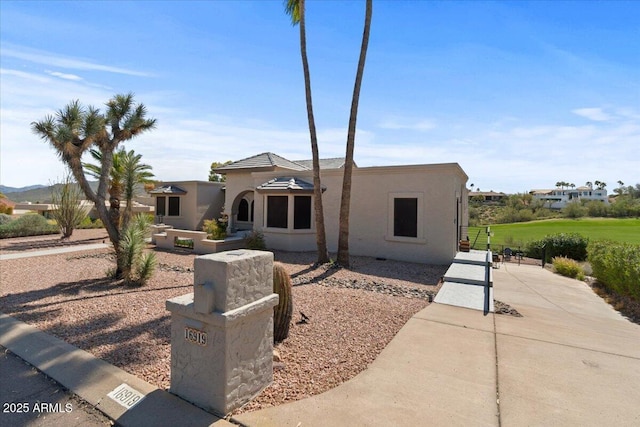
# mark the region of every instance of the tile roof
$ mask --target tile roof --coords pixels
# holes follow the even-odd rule
[[[320,169],[339,169],[344,167],[345,161],[345,157],[338,157],[340,158],[335,158],[319,159]],[[312,169],[312,159],[307,160],[296,160],[293,162],[304,166],[310,170]]]
[[[244,169],[267,168],[271,168],[278,167],[297,171],[308,170],[309,168],[300,164],[296,163],[270,152],[266,152],[240,160],[216,169],[215,172],[225,172]]]
[[[292,191],[313,191],[314,187],[313,184],[295,177],[277,177],[266,182],[256,188],[258,191],[262,190],[291,192]],[[323,190],[325,189],[323,186]]]
[[[166,185],[158,187],[157,187],[148,193],[151,194],[159,195],[166,194],[173,194],[182,195],[187,194],[187,191],[175,185]]]

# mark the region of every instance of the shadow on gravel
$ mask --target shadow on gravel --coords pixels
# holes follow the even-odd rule
[[[108,278],[98,278],[58,284],[48,288],[16,293],[10,293],[0,298],[0,311],[11,315],[16,314],[24,321],[30,323],[24,317],[28,315],[37,316],[36,310],[79,301],[137,293],[150,293],[171,289],[188,288],[193,285],[181,285],[158,288],[134,287],[123,286],[122,281]],[[52,302],[45,301],[50,297],[60,297],[62,294],[70,297]]]

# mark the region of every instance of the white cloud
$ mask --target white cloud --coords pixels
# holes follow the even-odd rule
[[[69,69],[82,70],[98,71],[128,75],[142,77],[151,77],[152,74],[145,72],[107,65],[99,64],[86,60],[61,56],[54,53],[21,47],[14,47],[8,44],[3,46],[1,54],[5,57],[19,59],[33,63],[41,64],[49,66]]]
[[[395,117],[394,116],[383,119],[377,126],[383,129],[398,130],[410,130],[423,132],[431,130],[437,127],[434,121],[430,119],[418,119]]]
[[[584,117],[590,120],[601,122],[608,121],[612,118],[609,114],[605,113],[601,108],[578,108],[571,111],[575,114]]]
[[[52,76],[67,80],[79,81],[83,80],[81,77],[74,74],[68,74],[59,72],[49,71],[47,69],[46,73]]]

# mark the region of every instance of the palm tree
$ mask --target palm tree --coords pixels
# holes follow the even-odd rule
[[[313,182],[314,188],[314,208],[316,232],[316,238],[318,257],[317,262],[321,264],[329,262],[329,257],[327,247],[323,208],[318,146],[315,122],[313,111],[309,65],[307,57],[306,44],[305,9],[305,0],[285,0],[285,12],[290,15],[293,26],[299,25],[300,33],[300,45],[305,85],[305,89],[307,113],[310,135],[312,155]]]
[[[146,119],[147,110],[144,104],[135,104],[133,94],[117,94],[107,102],[105,115],[98,109],[90,106],[85,107],[77,100],[73,101],[54,115],[47,115],[42,121],[30,123],[33,132],[52,145],[63,162],[67,166],[82,189],[86,197],[94,203],[99,216],[106,229],[117,255],[119,255],[120,231],[115,218],[111,216],[105,205],[107,188],[112,167],[114,153],[119,144],[155,127],[156,119]],[[94,147],[101,153],[101,165],[97,192],[91,188],[84,172],[82,156]],[[122,277],[122,264],[118,261],[116,276]]]
[[[122,197],[123,181],[122,158],[123,148],[113,153],[112,160],[112,165],[109,173],[108,188],[110,206],[109,211],[109,216],[116,229],[121,230],[120,221],[120,201]],[[101,151],[94,149],[90,149],[90,153],[93,158],[99,164],[85,163],[81,163],[86,173],[95,178],[100,179],[102,168],[102,155]]]
[[[365,20],[360,54],[355,81],[349,121],[348,130],[341,202],[340,211],[338,249],[337,260],[338,264],[345,266],[349,266],[349,222],[350,202],[354,151],[357,114],[361,84],[364,70],[368,45],[372,12],[372,0],[366,0]]]

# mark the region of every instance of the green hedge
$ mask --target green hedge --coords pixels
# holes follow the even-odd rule
[[[560,233],[546,236],[542,239],[529,242],[526,249],[525,256],[538,259],[543,259],[543,252],[546,256],[545,262],[550,262],[552,258],[559,256],[570,258],[577,261],[584,261],[587,257],[587,247],[589,242],[588,238],[576,233]]]
[[[640,245],[636,245],[627,243],[621,243],[610,241],[592,241],[588,247],[588,259],[592,269],[593,275],[596,279],[611,291],[624,296],[628,296],[640,301]]]
[[[0,238],[5,238],[31,236],[37,235],[54,234],[59,233],[58,227],[49,223],[42,215],[31,213],[30,214],[26,214],[10,222],[0,225]]]

